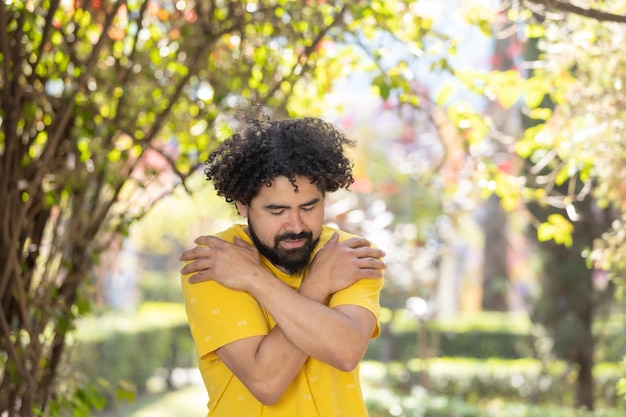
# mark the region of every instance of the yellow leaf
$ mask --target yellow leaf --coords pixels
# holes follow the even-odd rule
[[[537,24],[529,24],[524,27],[524,31],[527,38],[538,38],[542,37],[545,33],[545,28],[543,25]]]
[[[518,100],[522,92],[523,79],[517,71],[513,70],[501,71],[503,72],[496,71],[492,72],[489,77],[489,87],[497,97],[503,107],[508,108],[514,105]]]
[[[538,239],[540,242],[544,242],[549,240],[553,238],[554,234],[554,226],[548,223],[541,223],[537,229],[537,235]]]
[[[549,119],[552,114],[552,110],[548,108],[532,108],[529,113],[529,117],[533,119],[545,120]]]

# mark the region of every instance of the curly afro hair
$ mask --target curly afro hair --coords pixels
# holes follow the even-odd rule
[[[353,147],[354,141],[347,138],[332,125],[318,118],[293,119],[265,121],[259,120],[249,120],[242,133],[238,133],[227,139],[213,152],[209,155],[204,172],[208,180],[212,181],[218,195],[223,196],[227,202],[239,201],[247,205],[260,191],[261,186],[269,186],[276,177],[283,176],[289,179],[297,192],[295,181],[296,176],[308,177],[324,195],[342,188],[348,188],[354,181],[352,174],[352,163],[344,154],[344,146]]]

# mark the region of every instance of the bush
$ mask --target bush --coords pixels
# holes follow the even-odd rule
[[[459,317],[443,321],[431,321],[424,324],[425,328],[420,332],[419,321],[404,310],[398,310],[390,321],[381,323],[382,335],[370,343],[365,359],[386,361],[390,360],[407,361],[418,356],[419,337],[426,337],[425,343],[429,351],[429,356],[480,358],[486,359],[495,357],[509,359],[536,358],[535,341],[531,334],[532,325],[527,317],[508,313],[488,312],[466,317]],[[601,362],[617,362],[621,360],[626,340],[622,327],[611,326],[596,330],[596,361]],[[387,310],[387,315],[392,315]]]
[[[182,303],[183,299],[182,290],[178,276],[178,272],[166,272],[151,270],[145,270],[140,273],[138,281],[142,299],[146,302],[155,302]]]
[[[470,404],[458,399],[440,396],[424,395],[415,395],[399,396],[388,390],[381,389],[369,393],[366,401],[370,417],[624,417],[625,413],[622,409],[603,409],[592,411],[581,410],[558,406],[538,406],[527,404],[514,403],[495,400],[481,406]]]
[[[505,360],[495,358],[484,360],[462,358],[435,358],[427,360],[414,359],[406,363],[397,362],[386,364],[375,362],[364,362],[361,369],[364,382],[373,387],[383,387],[405,394],[413,393],[417,390],[427,390],[432,395],[460,399],[466,402],[477,404],[488,399],[498,398],[511,402],[531,402],[541,404],[556,403],[562,405],[574,404],[573,392],[574,392],[575,371],[568,368],[565,362],[553,362],[544,371],[540,362],[533,359]],[[619,364],[603,363],[594,368],[596,398],[598,406],[611,407],[626,407],[626,402],[616,394],[616,385],[621,375]]]
[[[178,367],[186,368],[197,366],[195,351],[182,304],[148,303],[141,306],[136,315],[111,314],[83,319],[78,324],[75,341],[68,349],[68,361],[71,369],[80,374],[90,381],[106,381],[109,385],[114,387],[121,383],[132,386],[139,393],[146,391],[146,381],[160,371],[167,374]],[[114,394],[108,393],[109,399]]]
[[[498,357],[511,359],[529,357],[535,357],[532,338],[527,334],[512,333],[489,331],[442,331],[434,329],[428,331],[429,348],[436,356],[482,358]],[[415,332],[401,332],[397,333],[386,333],[371,342],[366,355],[366,359],[385,361],[386,356],[391,359],[405,361],[418,356],[419,335]],[[393,353],[390,355],[386,353],[390,348]]]

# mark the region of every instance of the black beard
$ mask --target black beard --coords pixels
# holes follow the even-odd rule
[[[274,265],[282,268],[290,274],[298,274],[304,272],[308,266],[310,261],[311,255],[319,239],[313,241],[313,237],[311,232],[301,232],[300,234],[290,233],[286,233],[275,237],[273,248],[261,242],[258,236],[255,232],[252,223],[248,220],[248,230],[251,238],[258,251]],[[278,245],[282,240],[297,239],[302,239],[306,239],[306,243],[302,247],[293,249],[283,249]]]

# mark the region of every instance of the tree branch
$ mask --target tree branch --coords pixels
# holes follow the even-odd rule
[[[161,155],[167,162],[170,168],[174,173],[181,181],[181,185],[187,193],[192,194],[186,182],[187,178],[191,176],[198,168],[204,164],[201,162],[196,162],[189,170],[186,174],[182,172],[178,169],[176,165],[176,161],[166,152],[158,146],[153,146],[155,145],[150,143],[149,148]]]
[[[140,6],[139,12],[135,18],[135,23],[137,27],[136,33],[133,37],[132,42],[133,47],[129,55],[127,56],[128,62],[134,62],[137,52],[139,35],[144,27],[145,18],[144,14],[150,1],[146,0]],[[132,66],[127,66],[121,65],[120,58],[116,58],[116,71],[118,74],[117,84],[111,84],[108,89],[111,97],[113,97],[111,90],[120,85],[128,85],[133,74],[131,70]],[[126,113],[124,110],[128,99],[128,94],[122,94],[118,101],[114,119],[111,123],[112,126],[119,126],[122,115]],[[103,142],[103,148],[108,149],[114,137],[114,131],[111,130]]]
[[[35,62],[31,65],[32,69],[30,76],[28,76],[28,84],[33,85],[36,77],[39,77],[37,67],[46,53],[46,48],[50,47],[49,42],[53,26],[52,25],[55,13],[59,6],[60,2],[59,0],[54,0],[50,2],[50,6],[47,12],[41,40]],[[45,85],[45,80],[41,83]]]
[[[335,15],[335,19],[328,25],[322,28],[310,45],[305,48],[298,56],[291,70],[289,78],[296,79],[301,75],[301,71],[305,71],[307,67],[306,64],[311,54],[315,49],[324,39],[330,29],[342,23],[343,23],[348,6],[346,3],[339,12]],[[270,88],[263,101],[267,101],[267,98],[272,97],[279,88],[284,78],[275,82],[273,86]],[[291,89],[293,87],[294,82],[290,82]]]
[[[141,143],[142,145],[142,155],[146,148],[153,140],[170,114],[175,104],[182,94],[190,79],[197,74],[203,63],[202,58],[207,56],[209,52],[216,42],[226,33],[231,30],[227,28],[218,31],[214,33],[207,33],[207,38],[203,45],[196,50],[193,56],[188,59],[187,64],[189,70],[186,75],[179,80],[172,93],[167,101],[167,106],[156,116],[155,120],[140,142],[132,135],[134,143]],[[118,200],[118,196],[124,183],[122,180],[114,189],[113,194],[109,199],[91,218],[90,226],[86,229],[91,233],[98,229],[103,222],[110,209]],[[141,159],[139,156],[128,168],[128,173],[132,172]]]
[[[589,8],[589,9],[574,5],[568,2],[560,0],[525,0],[529,3],[532,3],[537,5],[541,5],[547,8],[552,8],[563,12],[576,14],[603,22],[609,22],[626,23],[626,15],[620,15],[611,13],[596,9]]]
[[[8,6],[4,6],[0,8],[0,53],[3,57],[2,68],[6,85],[4,87],[2,92],[3,102],[8,102],[11,92],[9,80],[10,68],[10,62],[12,62],[12,48],[10,48],[9,43],[10,36],[7,30],[9,20],[7,16],[8,12]]]
[[[102,31],[100,37],[94,46],[91,54],[85,64],[85,69],[76,81],[76,87],[66,99],[67,106],[55,116],[55,122],[51,127],[45,147],[40,157],[40,164],[45,167],[54,155],[58,144],[66,132],[67,127],[72,115],[72,112],[76,104],[76,96],[83,91],[88,80],[92,73],[94,67],[98,61],[100,52],[107,40],[107,31],[111,26],[120,7],[126,4],[126,0],[118,0],[108,13],[101,27]],[[47,171],[41,168],[36,174],[29,184],[28,193],[33,194],[36,188],[41,182]]]

